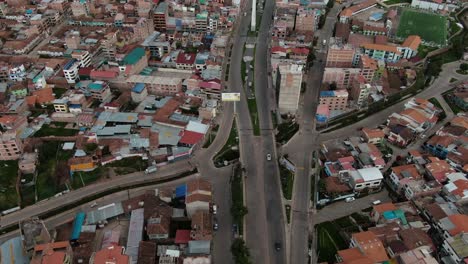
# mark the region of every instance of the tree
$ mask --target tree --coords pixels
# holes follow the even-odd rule
[[[233,242],[231,246],[231,252],[234,258],[236,264],[251,264],[250,255],[249,251],[245,244],[244,240],[241,238],[236,238]]]
[[[464,63],[460,64],[460,70],[464,71],[468,71],[468,63]]]
[[[95,143],[91,143],[87,144],[84,146],[85,150],[85,152],[90,153],[94,152],[97,148],[99,146]]]
[[[239,203],[233,203],[231,209],[231,213],[234,219],[234,222],[241,222],[241,219],[248,213],[248,209],[243,204]]]
[[[334,4],[334,0],[329,0],[329,2],[327,4],[327,8],[331,9],[332,7],[333,9]]]

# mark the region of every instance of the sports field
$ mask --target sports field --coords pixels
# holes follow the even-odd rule
[[[440,45],[445,45],[447,38],[447,21],[446,17],[440,15],[422,12],[412,9],[404,8],[402,12],[397,32],[397,37],[405,38],[410,35],[419,35],[424,41],[429,42],[433,42]]]

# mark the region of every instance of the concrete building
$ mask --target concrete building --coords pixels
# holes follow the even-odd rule
[[[77,82],[79,79],[78,71],[80,67],[80,63],[79,61],[75,59],[71,59],[64,65],[63,70],[64,75],[66,79],[69,84],[73,84]]]
[[[355,55],[355,50],[353,46],[348,44],[343,44],[340,38],[331,38],[330,43],[327,54],[326,63],[326,67],[341,68],[349,68],[353,66],[353,59]]]
[[[314,32],[318,27],[318,23],[320,15],[320,10],[313,8],[300,6],[297,11],[296,15],[295,28],[296,31],[307,32]]]
[[[410,59],[411,58],[417,55],[418,48],[422,41],[420,37],[416,35],[409,35],[405,40],[399,48],[399,49],[402,54],[402,58]]]
[[[402,57],[402,53],[400,48],[396,46],[385,44],[365,44],[361,47],[364,49],[364,54],[365,54],[372,58],[377,60],[381,60],[387,62],[395,62],[401,59]]]
[[[160,2],[159,4],[155,6],[153,13],[153,21],[154,29],[155,31],[164,32],[166,31],[166,26],[168,15],[168,3],[166,2]]]
[[[0,160],[16,160],[20,158],[23,148],[22,142],[21,141],[16,131],[13,131],[9,130],[9,131],[1,133],[0,134]]]
[[[367,106],[368,100],[369,95],[371,90],[371,86],[361,74],[354,79],[351,90],[351,97],[354,102],[359,108]]]
[[[346,109],[348,100],[348,92],[345,90],[338,90],[336,91],[321,91],[320,94],[320,100],[319,104],[324,105],[328,105],[329,109],[329,110],[333,111],[334,110],[340,110],[342,111]]]
[[[92,93],[91,94],[91,97],[100,101],[105,101],[109,98],[110,98],[112,94],[111,93],[110,88],[107,82],[100,81],[96,81],[94,82],[89,84],[87,88],[88,92]]]
[[[279,74],[278,78],[279,84],[279,109],[280,113],[286,113],[295,114],[298,108],[299,101],[302,81],[303,73],[303,66],[295,64],[284,64],[279,66]]]
[[[354,78],[360,74],[360,69],[358,68],[325,68],[325,69],[322,82],[324,83],[331,84],[336,84],[337,89],[345,89],[350,87]]]
[[[366,188],[380,188],[383,180],[383,176],[379,169],[375,167],[371,167],[369,168],[360,169],[353,171],[349,171],[349,179],[348,183],[350,187],[357,191],[362,190]]]
[[[145,84],[141,83],[136,83],[131,92],[131,95],[132,101],[137,102],[141,102],[144,100],[145,100],[148,95],[147,88],[146,90]]]
[[[131,75],[126,81],[132,85],[136,85],[137,83],[141,83],[145,85],[147,90],[148,90],[148,94],[159,95],[173,95],[181,91],[182,91],[182,78],[172,77],[155,76],[135,75]]]
[[[444,9],[446,5],[443,0],[412,0],[411,3],[411,7],[417,8],[430,10],[433,11],[439,11]]]

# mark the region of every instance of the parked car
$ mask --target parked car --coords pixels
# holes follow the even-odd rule
[[[270,161],[271,161],[271,158],[272,160],[271,154],[268,153],[267,156],[267,160]]]
[[[275,242],[274,246],[276,251],[280,251],[281,249],[281,243],[279,242]]]
[[[382,203],[381,202],[380,200],[376,200],[372,202],[373,205],[377,205]]]
[[[213,230],[216,231],[220,228],[219,227],[218,222],[216,218],[214,218],[213,223]]]
[[[217,206],[218,205],[214,204],[212,206],[212,211],[213,215],[216,215],[217,213]]]
[[[355,201],[355,198],[353,197],[349,197],[345,199],[345,203],[346,201],[347,203]]]

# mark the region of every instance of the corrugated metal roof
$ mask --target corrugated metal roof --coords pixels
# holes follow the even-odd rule
[[[130,255],[132,263],[137,263],[138,259],[138,253],[140,240],[141,242],[143,238],[144,216],[144,208],[139,208],[141,209],[136,209],[131,212],[130,224],[129,225],[128,236],[126,250],[126,255]]]

